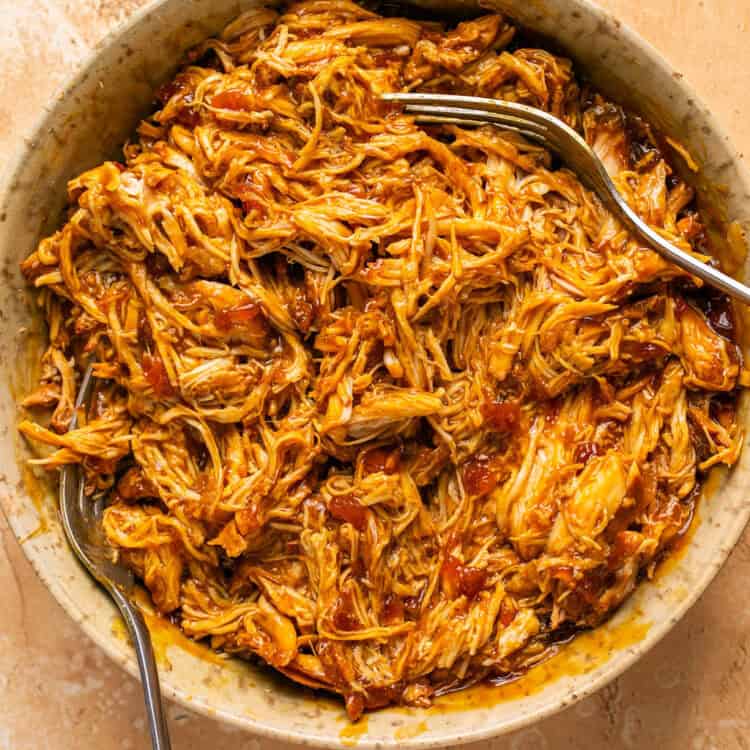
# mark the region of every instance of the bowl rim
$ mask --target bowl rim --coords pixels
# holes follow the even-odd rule
[[[697,602],[725,564],[750,521],[750,503],[742,521],[716,552],[713,560],[692,583],[688,594],[675,607],[671,617],[653,623],[643,638],[628,649],[622,650],[606,660],[607,669],[597,676],[581,675],[575,691],[563,700],[553,699],[533,712],[508,720],[500,727],[491,724],[466,732],[431,737],[429,731],[420,736],[401,739],[370,739],[365,736],[352,740],[311,735],[295,730],[285,730],[248,716],[244,717],[214,706],[177,686],[160,668],[160,687],[165,697],[189,710],[264,738],[306,746],[325,748],[343,748],[353,746],[369,750],[392,748],[433,748],[450,747],[491,739],[525,728],[576,704],[616,679],[660,642]],[[125,35],[172,0],[147,0],[146,4],[123,21],[116,24],[78,61],[75,67],[45,103],[30,128],[31,137],[24,140],[0,183],[0,205],[5,205],[9,190],[22,176],[27,155],[41,135],[55,124],[56,107],[84,81],[104,50],[114,45]],[[691,82],[681,73],[677,74],[667,59],[654,45],[611,12],[591,0],[574,0],[579,7],[599,24],[614,24],[626,47],[637,49],[645,60],[661,72],[674,77],[681,96],[700,105],[716,137],[724,142],[731,153],[732,163],[743,183],[750,186],[750,170],[739,154],[723,125],[705,105]],[[140,677],[134,654],[128,644],[122,649],[89,620],[58,578],[44,568],[23,542],[24,534],[15,514],[6,507],[0,494],[0,505],[21,551],[38,577],[66,613],[107,656],[139,681]],[[88,576],[82,565],[76,561],[82,572]]]

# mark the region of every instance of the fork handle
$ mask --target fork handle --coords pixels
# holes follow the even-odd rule
[[[143,690],[153,750],[170,750],[171,746],[159,686],[159,679],[150,634],[140,611],[115,584],[107,587],[124,620],[133,643],[137,658]]]
[[[577,133],[568,128],[572,134],[571,165],[578,173],[585,173],[589,184],[607,206],[620,220],[631,233],[644,239],[656,251],[666,259],[704,282],[746,305],[750,305],[750,288],[741,282],[700,260],[668,240],[641,218],[620,193],[602,163],[593,151]],[[593,174],[585,169],[586,160],[593,164],[595,169]]]
[[[750,288],[737,280],[717,269],[701,261],[665,239],[644,221],[639,216],[625,201],[619,193],[613,189],[609,195],[611,202],[616,206],[618,215],[628,229],[646,239],[653,248],[665,258],[684,270],[701,279],[709,285],[722,291],[746,305],[750,305]]]

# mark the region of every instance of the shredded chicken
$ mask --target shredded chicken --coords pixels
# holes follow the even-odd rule
[[[70,218],[21,265],[49,324],[49,347],[20,432],[36,444],[51,447],[36,462],[49,469],[81,463],[88,493],[111,495],[103,524],[110,543],[185,633],[227,653],[258,657],[300,683],[342,694],[350,716],[393,703],[427,705],[437,695],[473,682],[515,674],[545,657],[562,634],[598,624],[616,608],[690,524],[701,477],[713,464],[736,462],[742,441],[734,410],[736,390],[747,382],[728,304],[627,234],[577,178],[537,145],[496,128],[421,127],[378,95],[413,88],[499,97],[547,109],[586,135],[633,207],[674,243],[707,259],[710,246],[690,188],[673,172],[650,126],[577,83],[569,60],[519,45],[509,19],[489,14],[447,30],[440,23],[381,17],[347,0],[310,0],[286,8],[250,10],[192,53],[174,80],[158,90],[161,108],[141,124],[121,163],[107,162],[70,181]],[[75,430],[67,431],[81,374],[91,360],[99,380],[93,403]]]

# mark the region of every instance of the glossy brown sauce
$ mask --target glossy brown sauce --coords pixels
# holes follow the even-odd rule
[[[366,525],[367,517],[367,510],[360,504],[358,500],[351,495],[334,496],[328,504],[328,510],[333,517],[343,522],[350,523],[357,531],[362,531]]]
[[[47,499],[53,491],[48,482],[36,475],[30,466],[26,463],[21,463],[21,472],[23,484],[26,491],[33,504],[38,516],[38,524],[37,528],[18,541],[22,544],[49,531],[49,503]]]
[[[647,634],[651,624],[636,615],[622,623],[606,625],[580,634],[571,642],[556,647],[550,658],[533,667],[525,673],[500,684],[484,683],[438,698],[428,712],[437,713],[492,707],[502,702],[522,699],[538,693],[560,678],[583,675],[604,664],[611,655],[641,641]]]
[[[349,723],[339,732],[339,737],[344,745],[349,746],[356,746],[358,740],[368,732],[368,715],[363,715],[358,721]]]

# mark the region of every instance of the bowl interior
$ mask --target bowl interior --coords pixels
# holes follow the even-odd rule
[[[186,49],[220,29],[224,23],[254,3],[229,0],[159,0],[104,41],[76,79],[42,113],[39,126],[2,188],[0,203],[0,262],[4,276],[0,298],[7,333],[0,342],[0,428],[5,439],[0,446],[0,503],[32,564],[66,610],[110,656],[135,673],[132,652],[111,601],[87,576],[67,548],[57,517],[53,486],[24,467],[26,448],[16,436],[17,396],[31,387],[43,339],[43,330],[17,266],[43,235],[55,229],[61,218],[67,179],[115,154],[151,105],[154,89],[168,77]],[[472,691],[427,710],[387,709],[349,727],[339,702],[290,685],[266,670],[235,660],[222,660],[152,620],[165,693],[192,708],[266,735],[327,747],[356,743],[364,747],[452,745],[509,731],[557,710],[606,684],[661,638],[708,585],[740,535],[750,514],[742,493],[750,468],[750,452],[745,451],[733,471],[713,475],[688,548],[663,569],[653,583],[641,586],[609,623],[565,648],[560,657],[510,687]],[[702,165],[700,189],[719,225],[729,216],[747,228],[750,181],[735,159],[729,141],[684,81],[644,41],[586,0],[494,0],[481,7],[496,7],[566,49],[591,79],[614,99],[636,107],[666,133],[683,141]],[[419,0],[421,6],[475,15],[479,3]],[[739,415],[746,427],[750,420],[744,400]],[[737,275],[748,279],[746,266]]]

